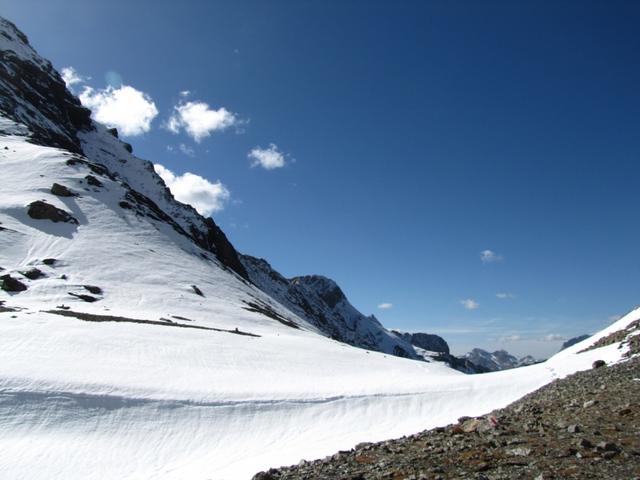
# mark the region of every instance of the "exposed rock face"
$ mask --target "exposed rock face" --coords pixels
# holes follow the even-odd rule
[[[224,233],[217,225],[211,217],[205,220],[206,232],[201,232],[194,229],[192,233],[198,244],[207,249],[214,248],[217,256],[220,261],[244,278],[248,280],[248,275],[244,266],[240,260],[239,255]]]
[[[14,278],[7,274],[0,276],[0,288],[5,291],[10,292],[19,292],[27,290],[27,286],[19,280]]]
[[[77,153],[82,151],[76,132],[92,128],[89,110],[81,106],[80,102],[68,92],[62,78],[49,62],[39,57],[29,44],[27,37],[10,22],[0,16],[0,110],[12,119],[27,126],[32,133],[31,139],[34,143],[62,148]]]
[[[413,345],[428,351],[449,354],[450,352],[447,342],[441,337],[435,334],[421,333],[409,333],[392,330],[392,332],[400,336]]]
[[[54,195],[62,197],[72,197],[76,195],[72,192],[66,187],[57,183],[53,183],[53,184],[50,191]]]
[[[59,222],[78,224],[78,221],[67,212],[54,206],[42,201],[34,201],[28,207],[27,214],[32,218],[41,220],[42,219],[46,219],[56,223]]]

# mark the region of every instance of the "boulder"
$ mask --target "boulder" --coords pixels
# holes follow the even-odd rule
[[[99,295],[103,293],[101,288],[97,286],[85,285],[83,285],[84,288],[91,293],[97,295]]]
[[[103,185],[95,176],[91,175],[87,175],[85,178],[85,179],[89,185],[97,187],[103,187]]]
[[[73,217],[67,212],[43,201],[33,201],[28,207],[27,213],[31,218],[41,220],[49,220],[55,223],[59,222],[79,224],[78,220]]]
[[[200,296],[204,297],[204,295],[202,291],[195,285],[191,285],[192,290],[193,288],[194,293]]]
[[[10,292],[19,292],[27,290],[27,286],[17,279],[14,278],[7,274],[7,275],[0,276],[0,281],[1,283],[0,288],[5,291]]]
[[[64,197],[72,197],[76,195],[65,186],[61,185],[57,183],[53,183],[52,187],[51,188],[51,193],[57,196]]]
[[[32,268],[28,270],[20,273],[25,277],[32,280],[36,280],[46,275],[43,272],[37,268]]]

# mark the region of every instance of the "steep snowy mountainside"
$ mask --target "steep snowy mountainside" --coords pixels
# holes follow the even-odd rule
[[[333,280],[317,275],[300,276],[288,279],[273,269],[268,261],[242,254],[241,259],[251,281],[261,289],[300,317],[305,319],[333,339],[355,346],[407,358],[420,359],[411,343],[397,334],[386,329],[373,315],[365,316],[352,306],[341,289]]]
[[[51,147],[59,147],[83,157],[75,160],[77,165],[83,163],[93,170],[99,169],[103,175],[113,178],[130,191],[126,195],[132,203],[138,205],[144,204],[144,211],[153,211],[160,220],[171,224],[177,232],[192,240],[201,248],[215,254],[221,262],[246,279],[246,273],[233,246],[212,219],[202,217],[190,206],[176,201],[161,179],[154,171],[152,163],[138,158],[131,154],[131,146],[117,139],[117,133],[91,121],[90,114],[67,89],[61,77],[48,61],[41,58],[28,43],[27,38],[9,21],[0,18],[0,110],[4,116],[29,129],[29,142]]]
[[[246,256],[241,261],[238,253],[222,231],[211,218],[203,218],[190,206],[177,202],[154,170],[152,163],[135,157],[131,152],[131,146],[119,140],[115,131],[96,124],[90,120],[89,111],[83,108],[75,97],[68,92],[62,79],[49,62],[39,57],[29,44],[25,36],[10,22],[2,19],[2,53],[3,67],[0,80],[1,110],[7,117],[28,128],[30,141],[41,145],[61,147],[83,157],[66,161],[81,169],[97,170],[125,188],[118,202],[120,208],[131,206],[134,212],[165,224],[206,251],[214,253],[221,263],[245,279],[249,279],[248,269],[252,270],[251,281],[267,294],[275,298],[314,325],[325,335],[352,345],[410,358],[418,358],[411,345],[388,331],[372,316],[364,316],[350,304],[337,286],[330,280],[314,276],[285,280],[267,264]],[[340,293],[334,304],[328,295],[333,290]]]

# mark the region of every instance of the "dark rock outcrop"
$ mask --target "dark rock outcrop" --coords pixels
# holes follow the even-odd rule
[[[83,285],[83,288],[95,295],[101,295],[103,292],[101,288],[97,286],[87,285]]]
[[[37,268],[32,268],[23,272],[20,272],[23,276],[31,280],[35,280],[45,276],[45,275],[42,271]]]
[[[87,130],[93,128],[90,116],[90,111],[82,106],[77,98],[68,91],[62,78],[49,62],[38,57],[30,46],[27,37],[6,19],[0,18],[0,25],[4,37],[19,50],[27,50],[27,58],[10,48],[0,51],[0,111],[11,119],[28,127],[32,133],[30,139],[34,143],[62,148],[77,153],[82,153],[82,149],[76,134],[78,130]]]
[[[1,283],[0,288],[5,291],[10,292],[19,292],[27,290],[27,286],[19,280],[10,276],[11,275],[5,274],[7,275],[0,276],[0,281]]]
[[[62,197],[71,197],[76,196],[74,193],[65,186],[61,185],[57,183],[53,183],[53,184],[50,191],[54,195]]]
[[[103,187],[103,183],[94,176],[92,175],[88,175],[84,178],[90,186],[99,187]]]
[[[43,201],[36,201],[29,204],[27,213],[31,218],[41,220],[49,220],[56,223],[59,222],[72,223],[77,225],[79,222],[67,212]]]
[[[428,351],[449,354],[450,350],[446,341],[438,335],[425,333],[409,333],[392,330],[392,332],[406,340],[413,345]]]

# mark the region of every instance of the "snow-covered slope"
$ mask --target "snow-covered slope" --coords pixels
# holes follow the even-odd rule
[[[544,364],[487,375],[466,376],[439,363],[420,362],[351,346],[329,338],[320,324],[285,293],[285,284],[259,275],[248,257],[240,257],[213,221],[202,218],[190,207],[176,202],[152,168],[105,128],[92,122],[47,61],[40,59],[12,24],[0,19],[0,264],[4,287],[14,291],[0,290],[0,479],[241,479],[267,467],[317,457],[358,443],[402,435],[502,406],[555,378],[589,366],[596,357],[615,362],[622,352],[613,345],[578,354],[585,342],[564,351]],[[320,301],[345,313],[350,337],[395,342],[376,321],[349,323],[355,314],[332,282],[316,276],[291,280],[314,308],[325,309]],[[640,316],[638,309],[611,328],[620,328]]]

